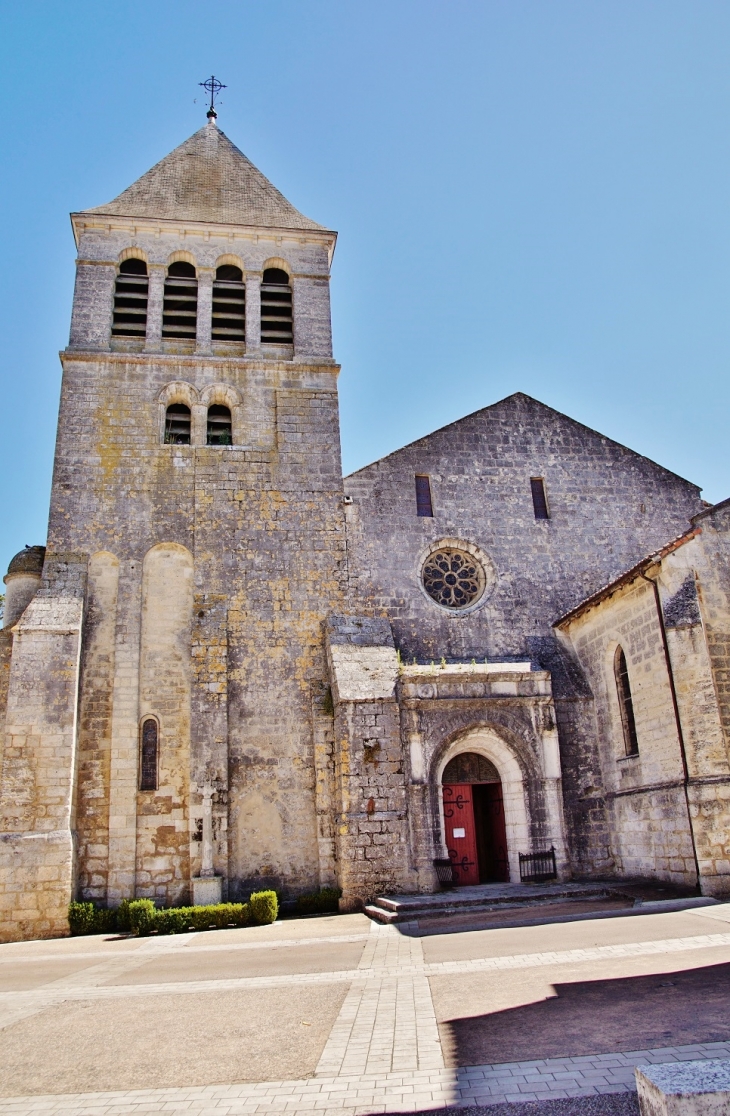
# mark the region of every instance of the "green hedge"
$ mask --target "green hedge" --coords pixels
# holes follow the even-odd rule
[[[185,932],[191,929],[197,930],[246,926],[251,922],[265,924],[274,922],[278,913],[278,901],[275,891],[263,891],[251,895],[248,903],[223,903],[215,905],[157,909],[151,899],[124,900],[116,910],[99,908],[90,902],[71,902],[68,915],[72,934],[77,935],[114,931],[129,932],[142,936],[155,932],[161,934]]]
[[[339,911],[339,900],[342,894],[342,889],[334,887],[323,887],[317,892],[305,894],[298,897],[296,907],[298,913],[307,914],[335,912]]]

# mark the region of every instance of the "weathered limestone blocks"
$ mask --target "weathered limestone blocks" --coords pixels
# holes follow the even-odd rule
[[[410,861],[406,779],[400,736],[400,722],[395,690],[399,667],[388,620],[334,616],[327,623],[327,647],[334,707],[335,764],[337,795],[337,867],[339,883],[343,891],[341,909],[355,910],[380,892],[413,891],[418,883]]]
[[[4,745],[0,783],[0,940],[55,936],[68,932],[67,908],[75,889],[74,823],[75,819],[76,723],[83,610],[87,561],[82,555],[48,555],[44,583],[14,629],[13,652],[8,687]]]

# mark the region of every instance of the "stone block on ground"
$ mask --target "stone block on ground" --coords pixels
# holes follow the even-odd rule
[[[650,1065],[635,1068],[635,1073],[641,1116],[720,1116],[730,1112],[730,1060],[704,1060]]]
[[[192,879],[193,897],[193,902],[195,906],[206,906],[218,904],[222,902],[222,889],[223,877],[197,877]]]

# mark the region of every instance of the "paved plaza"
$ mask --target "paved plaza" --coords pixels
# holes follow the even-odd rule
[[[384,927],[358,915],[280,921],[271,926],[143,939],[101,936],[0,945],[0,1114],[187,1114],[428,1112],[445,1108],[586,1098],[631,1102],[634,1068],[639,1063],[730,1057],[730,904],[641,916],[588,917],[578,921],[452,931],[410,923]]]

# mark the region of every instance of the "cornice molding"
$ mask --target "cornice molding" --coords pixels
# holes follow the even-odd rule
[[[69,348],[58,353],[62,364],[74,362],[85,363],[134,364],[142,365],[147,364],[193,367],[202,365],[227,366],[250,368],[259,368],[267,371],[287,373],[313,372],[338,375],[342,367],[333,360],[297,361],[267,360],[259,355],[243,356],[238,357],[207,354],[180,354],[137,352],[124,352],[104,350],[85,350]]]

